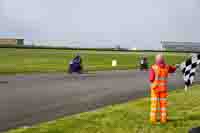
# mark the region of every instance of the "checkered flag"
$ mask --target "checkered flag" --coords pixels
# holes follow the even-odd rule
[[[200,63],[200,54],[195,54],[193,55],[188,59],[180,65],[181,71],[182,69],[183,76],[185,83],[185,89],[187,92],[187,89],[193,82],[195,74],[197,68]]]

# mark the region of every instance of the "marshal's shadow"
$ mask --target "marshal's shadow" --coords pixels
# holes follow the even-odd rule
[[[183,118],[170,118],[169,117],[168,122],[172,122],[173,123],[174,122],[186,120]]]
[[[0,84],[8,84],[8,81],[0,81]]]
[[[170,118],[169,117],[168,122],[172,122],[173,123],[179,121],[190,121],[199,120],[200,122],[200,115],[191,115],[184,117]]]

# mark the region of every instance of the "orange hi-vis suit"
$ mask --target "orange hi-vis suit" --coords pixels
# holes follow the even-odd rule
[[[167,88],[167,84],[168,74],[173,72],[177,69],[168,65],[164,65],[161,67],[160,65],[156,64],[152,66],[151,71],[153,71],[154,75],[154,79],[150,81],[152,82],[151,85],[151,108],[150,117],[150,121],[154,123],[157,121],[157,113],[160,112],[160,122],[162,123],[166,123],[167,121]],[[159,107],[160,105],[160,109]]]

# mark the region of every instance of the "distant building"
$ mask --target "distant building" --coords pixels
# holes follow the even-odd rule
[[[131,50],[135,51],[139,49],[135,48],[130,48],[130,50]]]
[[[0,38],[0,45],[24,45],[24,39],[8,38]]]
[[[200,51],[200,42],[175,42],[165,41],[161,41],[162,47],[164,50],[170,50],[185,51]]]

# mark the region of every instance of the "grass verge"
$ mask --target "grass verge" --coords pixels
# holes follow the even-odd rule
[[[168,107],[169,112],[170,120],[167,124],[163,125],[158,123],[157,125],[151,125],[148,120],[149,118],[149,98],[145,98],[134,101],[124,104],[110,106],[94,111],[80,114],[69,117],[67,117],[46,123],[41,124],[25,129],[23,128],[10,131],[6,133],[187,133],[191,127],[200,126],[200,86],[196,85],[187,93],[184,92],[183,89],[170,92],[169,97],[169,109]]]
[[[108,70],[119,69],[134,69],[138,67],[139,62],[141,55],[145,54],[148,56],[150,64],[152,64],[154,59],[155,53],[150,53],[152,52],[147,53],[121,52],[107,52],[87,51],[73,50],[75,51],[69,50],[65,50],[43,49],[24,49],[4,48],[0,48],[0,61],[1,59],[0,68],[0,74],[8,74],[25,73],[42,72],[46,73],[51,72],[66,72],[68,65],[69,62],[74,56],[77,52],[80,52],[83,59],[84,69],[87,71]],[[166,53],[166,58],[168,63],[170,64],[174,64],[182,62],[187,56],[188,54],[179,53],[179,54],[170,53]],[[112,68],[111,63],[114,58],[118,61],[118,65],[117,67],[113,67]]]

